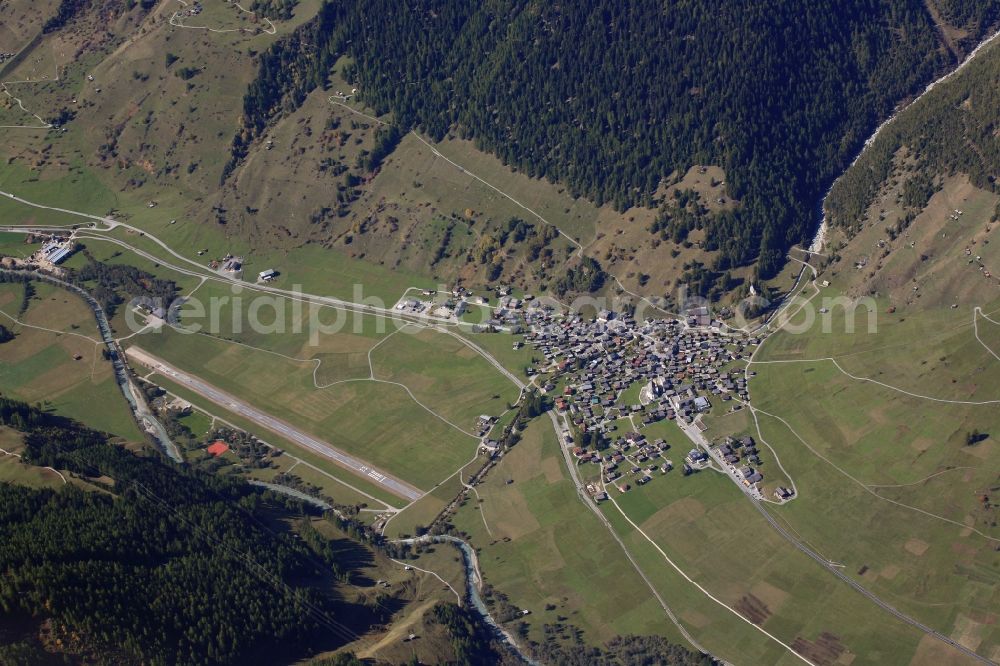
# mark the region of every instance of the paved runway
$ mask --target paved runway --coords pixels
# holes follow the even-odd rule
[[[394,495],[410,501],[416,500],[423,495],[422,491],[407,483],[375,468],[369,464],[322,441],[286,422],[262,411],[243,400],[229,394],[195,377],[133,345],[125,352],[131,359],[190,389],[230,412],[237,414],[302,447],[330,460],[353,473],[381,486]]]

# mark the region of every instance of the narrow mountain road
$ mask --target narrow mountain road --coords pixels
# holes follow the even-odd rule
[[[593,498],[587,493],[585,485],[579,475],[576,464],[564,442],[562,433],[570,430],[564,419],[560,425],[560,418],[550,409],[547,413],[550,419],[557,438],[558,445],[580,500],[598,519],[618,544],[635,570],[645,583],[670,620],[692,647],[704,654],[712,654],[701,645],[686,629],[638,563],[606,516],[600,510]]]
[[[969,649],[960,643],[922,623],[883,600],[855,581],[827,560],[804,544],[782,526],[776,519],[772,517],[761,503],[754,501],[752,503],[774,530],[792,545],[812,559],[825,569],[872,602],[901,621],[947,644],[971,658],[985,664],[996,666],[995,662]]]
[[[22,99],[14,96],[9,89],[9,85],[49,82],[48,78],[37,81],[6,81],[0,82],[0,91],[8,97],[23,113],[36,119],[39,124],[31,125],[0,125],[0,129],[17,129],[40,130],[49,130],[53,128],[53,125],[44,120],[41,116],[27,109],[24,105]]]

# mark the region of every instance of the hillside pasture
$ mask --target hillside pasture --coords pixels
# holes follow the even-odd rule
[[[823,277],[849,296],[877,295],[887,301],[885,307],[895,306],[900,315],[963,304],[990,302],[997,297],[997,271],[1000,267],[1000,246],[994,237],[1000,225],[994,216],[1000,197],[996,194],[977,188],[963,174],[941,178],[940,187],[907,226],[902,224],[906,210],[898,200],[905,178],[893,187],[886,187],[867,210],[868,220],[858,226],[856,234],[848,241],[841,239],[835,260],[825,271]],[[990,272],[994,277],[988,278],[984,271]]]
[[[17,53],[34,35],[40,31],[45,21],[54,14],[59,4],[58,0],[10,0],[0,5],[0,52],[7,53]]]
[[[46,488],[59,489],[66,484],[56,471],[25,464],[18,457],[0,454],[0,483],[6,483],[27,486],[35,488]]]
[[[235,3],[222,0],[204,0],[200,4],[202,12],[195,14],[190,3],[179,0],[173,0],[167,3],[167,8],[173,12],[170,17],[171,26],[178,29],[205,30],[217,36],[230,33],[234,36],[251,36],[277,29],[272,23],[252,11],[243,9]]]
[[[7,84],[0,92],[0,127],[5,128],[5,132],[23,128],[31,132],[30,128],[41,126],[42,123],[19,103],[19,97],[24,94],[21,90],[26,84]]]

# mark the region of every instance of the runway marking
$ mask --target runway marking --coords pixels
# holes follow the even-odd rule
[[[287,439],[297,445],[316,453],[355,474],[372,480],[391,493],[412,502],[425,494],[421,490],[406,482],[381,471],[366,462],[331,445],[282,420],[277,418],[230,394],[154,356],[138,347],[133,346],[126,349],[126,355],[135,361],[194,391],[199,395],[256,424]]]

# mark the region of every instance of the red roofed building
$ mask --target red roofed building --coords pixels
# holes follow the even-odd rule
[[[213,456],[218,457],[222,455],[229,450],[228,446],[224,441],[220,440],[216,440],[211,444],[207,447],[207,451]]]

